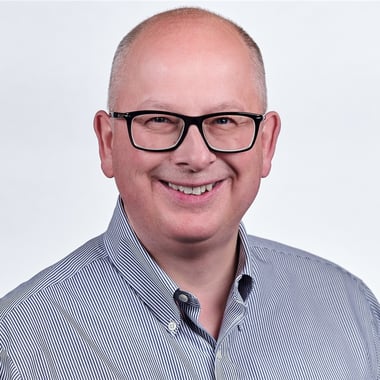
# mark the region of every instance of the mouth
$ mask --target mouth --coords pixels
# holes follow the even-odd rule
[[[189,195],[194,195],[198,196],[204,194],[205,192],[209,192],[213,189],[216,184],[217,183],[211,183],[199,186],[194,187],[179,185],[173,184],[175,183],[168,182],[167,185],[172,189],[183,193]]]

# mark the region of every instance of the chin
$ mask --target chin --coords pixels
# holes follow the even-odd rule
[[[210,225],[210,223],[198,222],[193,221],[193,223],[188,221],[181,224],[177,224],[166,230],[167,232],[170,231],[171,239],[184,244],[194,244],[206,242],[218,236],[225,237],[225,233],[222,232],[223,226],[218,226],[220,227]]]

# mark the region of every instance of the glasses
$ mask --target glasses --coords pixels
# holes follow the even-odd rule
[[[233,153],[246,151],[252,148],[256,139],[261,121],[265,120],[265,115],[242,112],[222,112],[214,113],[193,117],[170,112],[165,112],[149,110],[143,110],[139,111],[129,112],[124,113],[116,112],[110,112],[109,116],[118,119],[125,119],[127,124],[130,140],[133,146],[138,149],[147,151],[158,152],[170,151],[176,149],[184,140],[191,125],[195,125],[198,129],[207,147],[214,152]]]

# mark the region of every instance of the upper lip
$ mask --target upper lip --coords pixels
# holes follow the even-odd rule
[[[189,186],[177,185],[169,182],[167,186],[171,188],[174,190],[179,191],[186,194],[200,195],[206,192],[212,191],[215,185],[215,183],[209,183],[204,185],[196,186]]]
[[[173,185],[187,187],[198,187],[210,185],[213,185],[221,181],[219,180],[215,180],[205,181],[197,183],[182,182],[178,182],[169,180],[163,180],[163,182],[169,183]]]

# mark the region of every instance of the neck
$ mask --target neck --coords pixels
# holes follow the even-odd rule
[[[160,250],[164,255],[158,254],[157,251],[151,253],[160,266],[176,283],[181,289],[189,292],[198,298],[201,305],[200,323],[210,334],[216,338],[219,332],[225,309],[228,296],[235,276],[238,257],[237,250],[237,231],[231,238],[219,245],[211,244],[192,244],[182,246],[170,251],[166,250]]]

